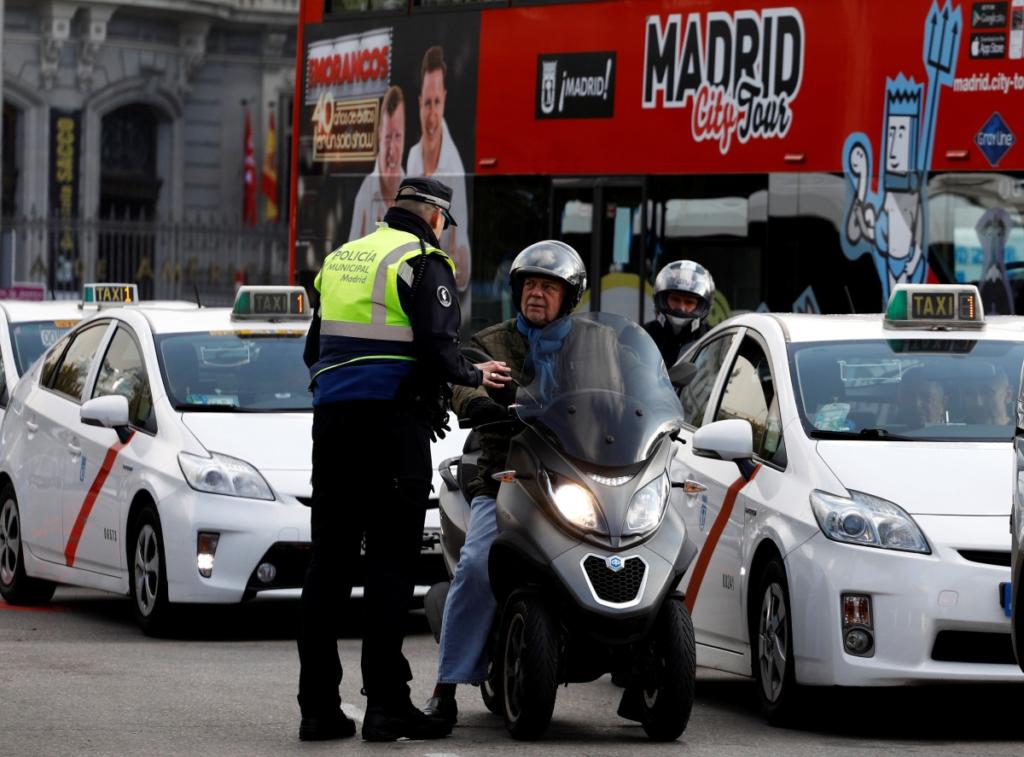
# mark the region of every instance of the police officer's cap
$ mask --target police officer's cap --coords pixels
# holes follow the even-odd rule
[[[414,200],[435,206],[442,211],[446,219],[446,225],[456,226],[457,224],[451,212],[452,189],[437,179],[426,177],[413,177],[402,180],[395,200]]]

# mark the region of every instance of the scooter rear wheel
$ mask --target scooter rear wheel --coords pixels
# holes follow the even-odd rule
[[[653,668],[645,673],[643,689],[641,693],[643,706],[641,724],[650,739],[656,741],[674,741],[685,731],[693,706],[695,690],[696,656],[694,632],[691,618],[685,605],[677,599],[669,599],[664,603],[652,632]]]
[[[560,651],[556,626],[550,614],[538,598],[529,596],[512,599],[505,613],[501,639],[501,690],[506,728],[512,737],[519,740],[531,740],[539,738],[550,724],[557,690]]]

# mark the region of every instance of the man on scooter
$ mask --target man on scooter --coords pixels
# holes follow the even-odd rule
[[[505,467],[512,430],[508,425],[496,425],[480,429],[481,452],[478,475],[469,482],[467,495],[471,498],[471,512],[466,537],[446,600],[440,640],[438,679],[433,693],[423,710],[427,714],[454,724],[457,720],[456,685],[465,683],[478,684],[487,679],[486,645],[497,606],[488,579],[488,554],[498,532],[495,510],[499,484],[491,476]],[[527,383],[523,375],[526,358],[544,326],[573,312],[586,288],[586,271],[582,259],[571,246],[551,239],[528,246],[517,255],[510,269],[509,281],[518,315],[514,318],[482,330],[471,339],[469,345],[508,365],[515,384]],[[509,419],[508,406],[514,402],[515,388],[510,385],[502,389],[454,387],[453,407],[460,418],[469,418],[475,426]]]

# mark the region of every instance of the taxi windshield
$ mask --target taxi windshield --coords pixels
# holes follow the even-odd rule
[[[75,325],[76,321],[51,321],[44,321],[16,323],[10,325],[10,334],[13,347],[13,356],[19,375],[24,375],[41,355],[54,344]]]
[[[309,390],[309,374],[303,360],[305,333],[300,331],[257,333],[240,331],[184,333],[157,336],[156,341],[161,370],[171,403],[177,410],[207,412],[259,412],[312,411],[312,396]]]
[[[811,437],[906,441],[1010,441],[1014,432],[1014,402],[1020,366],[1024,360],[1024,344],[1010,341],[888,339],[884,340],[807,343],[790,345],[790,359],[798,408],[804,428]]]

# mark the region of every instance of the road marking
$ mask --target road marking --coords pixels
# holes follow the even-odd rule
[[[57,606],[24,606],[10,605],[0,599],[0,611],[34,612],[61,612],[64,608]]]
[[[701,550],[685,593],[685,604],[688,610],[692,613],[710,560],[732,512],[737,497],[740,491],[744,486],[755,478],[762,466],[757,465],[751,474],[750,479],[745,479],[741,476],[734,481],[728,489],[721,508],[709,532],[708,537]]]
[[[75,561],[77,549],[86,523],[100,491],[110,473],[118,453],[130,442],[134,433],[133,431],[125,443],[117,442],[108,449],[98,472],[83,502],[71,531],[68,543],[65,550],[66,565],[71,568]]]

